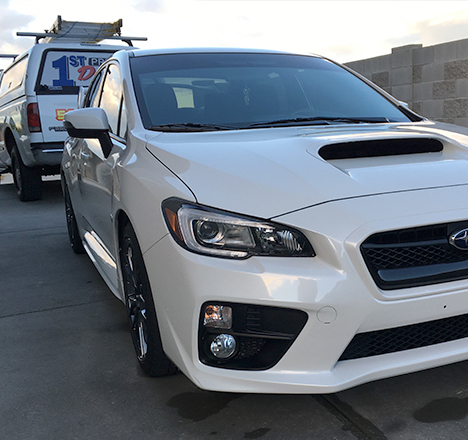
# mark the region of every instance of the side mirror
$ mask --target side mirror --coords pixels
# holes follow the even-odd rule
[[[112,149],[112,144],[109,133],[109,125],[106,113],[102,108],[86,108],[74,110],[64,114],[64,125],[68,133],[71,137],[82,138],[93,138],[99,140],[105,157],[108,157]]]

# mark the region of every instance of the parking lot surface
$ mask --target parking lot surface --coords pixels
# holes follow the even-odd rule
[[[52,180],[45,183],[43,200],[23,204],[17,199],[13,185],[5,178],[0,181],[0,274],[1,278],[0,311],[0,440],[100,439],[318,439],[405,440],[466,439],[468,426],[468,362],[461,363],[371,383],[332,395],[263,395],[214,393],[200,390],[181,374],[161,379],[151,379],[141,373],[135,359],[124,306],[110,292],[86,255],[75,255],[68,244],[60,181]]]

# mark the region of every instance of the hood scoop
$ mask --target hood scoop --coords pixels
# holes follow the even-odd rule
[[[375,157],[392,156],[423,153],[441,152],[443,149],[443,145],[441,141],[431,138],[403,138],[399,139],[378,139],[330,144],[320,148],[319,155],[325,160],[348,159]]]

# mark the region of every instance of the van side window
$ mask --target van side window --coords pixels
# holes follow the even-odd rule
[[[25,57],[15,64],[6,71],[3,74],[0,87],[0,97],[13,90],[19,87],[23,82],[25,74],[27,63],[27,57]]]

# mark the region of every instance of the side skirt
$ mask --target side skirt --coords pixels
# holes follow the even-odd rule
[[[118,298],[123,301],[123,299],[119,289],[118,268],[115,259],[99,238],[94,232],[85,232],[83,243],[86,251],[96,268],[114,295]]]

